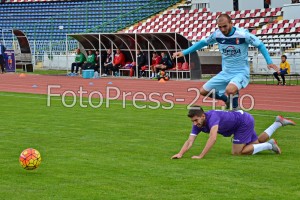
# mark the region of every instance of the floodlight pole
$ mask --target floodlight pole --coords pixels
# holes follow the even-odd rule
[[[178,58],[176,56],[175,60],[176,70],[176,78],[178,81],[178,64],[177,66],[178,62]],[[175,38],[174,36],[175,42],[175,52],[177,52],[177,35],[175,32]]]
[[[138,70],[138,64],[137,49],[137,35],[135,32],[135,52],[136,56],[135,54],[136,60],[135,64],[136,62],[136,67],[135,65],[136,69],[135,72],[136,70],[136,77],[138,78],[139,73],[138,75],[139,71]]]
[[[102,71],[102,55],[101,40],[101,36],[100,32],[98,36],[99,42],[99,58],[98,62],[99,68],[99,77],[101,77]]]
[[[151,59],[150,57],[150,43],[147,39],[148,43],[148,65],[149,75],[149,79],[151,76],[150,72],[151,74],[151,65],[152,57]],[[151,60],[150,62],[150,58]]]
[[[66,62],[68,66],[68,34],[66,34]],[[67,75],[69,71],[69,67],[67,67]]]

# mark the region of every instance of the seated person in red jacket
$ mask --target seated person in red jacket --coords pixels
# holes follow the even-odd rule
[[[157,74],[160,70],[164,70],[162,71],[173,68],[173,63],[169,56],[166,52],[162,52],[161,54],[162,60],[161,59],[161,64],[159,64],[154,67]]]
[[[149,78],[153,78],[157,76],[157,73],[154,71],[156,70],[155,67],[161,64],[162,59],[160,55],[156,52],[153,52],[152,55],[152,65],[150,67],[152,72],[152,76]]]
[[[125,56],[121,51],[119,48],[116,50],[116,54],[114,56],[112,67],[111,69],[113,73],[113,75],[118,76],[118,72],[119,68],[125,65]]]

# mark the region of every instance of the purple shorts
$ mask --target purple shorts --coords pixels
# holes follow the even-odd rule
[[[255,125],[254,119],[251,115],[245,112],[243,115],[243,118],[240,125],[236,130],[234,134],[233,141],[234,144],[248,144],[253,142],[257,140],[258,138],[254,129],[254,123]]]

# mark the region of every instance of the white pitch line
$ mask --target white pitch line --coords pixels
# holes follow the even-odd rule
[[[182,98],[178,98],[174,100],[177,102],[184,102],[186,100]]]

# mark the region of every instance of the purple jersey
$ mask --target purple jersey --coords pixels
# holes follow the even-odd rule
[[[193,125],[191,133],[191,135],[198,135],[201,131],[207,133],[209,133],[211,128],[216,125],[218,125],[218,133],[224,136],[224,137],[228,137],[236,133],[238,129],[249,121],[249,124],[253,119],[251,115],[245,112],[240,110],[240,111],[231,112],[218,110],[212,110],[205,113],[206,119],[206,124],[202,127],[200,128],[195,125]]]

